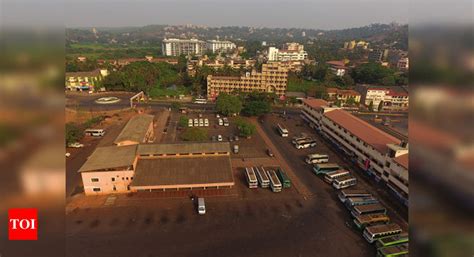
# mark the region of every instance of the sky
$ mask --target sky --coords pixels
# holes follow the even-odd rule
[[[404,24],[427,17],[428,21],[445,17],[470,17],[472,8],[471,0],[455,0],[464,3],[454,5],[446,0],[40,0],[2,0],[2,21],[7,24],[11,21],[28,24],[36,24],[40,21],[47,23],[69,27],[107,27],[140,26],[156,24],[182,25],[187,24],[204,25],[212,27],[227,26],[245,26],[278,28],[289,28],[340,29],[364,26],[374,23],[385,23],[396,22]],[[427,13],[427,6],[434,10]]]

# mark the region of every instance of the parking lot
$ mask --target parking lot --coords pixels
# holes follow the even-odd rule
[[[152,193],[109,196],[87,197],[83,205],[79,204],[73,208],[69,208],[67,218],[67,251],[69,256],[251,256],[267,256],[270,248],[273,256],[315,256],[315,252],[319,256],[375,256],[375,249],[362,238],[361,233],[354,228],[349,213],[336,197],[336,190],[311,171],[311,166],[304,162],[304,157],[311,153],[321,153],[329,155],[330,162],[335,162],[346,169],[351,170],[358,180],[357,188],[365,189],[381,200],[388,209],[389,216],[403,228],[407,227],[405,214],[392,204],[392,200],[383,188],[379,187],[358,171],[326,142],[304,123],[298,115],[289,115],[284,118],[274,114],[263,118],[257,133],[249,139],[239,138],[240,154],[232,154],[231,158],[235,187],[222,193],[206,195],[206,215],[197,215],[196,204],[188,197],[161,197]],[[257,166],[262,165],[266,167],[287,166],[286,172],[293,177],[294,186],[279,193],[274,193],[269,189],[248,189],[244,174],[244,167]],[[209,118],[208,136],[210,141],[212,136],[221,134],[227,140],[229,135],[236,135],[237,131],[234,118],[230,118],[230,127],[218,126],[214,113],[203,113],[203,118]],[[181,114],[172,111],[159,142],[180,142],[180,132],[177,125]],[[318,140],[315,148],[296,150],[291,143],[291,137],[305,132]],[[282,138],[274,128],[279,122],[290,130],[290,137]],[[275,157],[269,157],[266,153],[267,148],[275,152]],[[198,117],[198,113],[188,114],[190,118]]]

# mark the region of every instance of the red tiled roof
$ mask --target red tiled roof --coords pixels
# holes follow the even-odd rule
[[[343,110],[337,109],[325,113],[324,115],[328,118],[348,131],[366,143],[370,145],[380,152],[384,153],[388,151],[387,144],[400,144],[400,140],[371,125],[365,121]]]
[[[303,99],[303,103],[304,103],[311,107],[311,108],[318,109],[323,106],[327,106],[328,104],[328,102],[322,99],[308,98],[307,99]]]
[[[404,154],[399,156],[394,159],[394,161],[403,167],[407,169],[409,168],[409,154],[407,153],[408,154]]]

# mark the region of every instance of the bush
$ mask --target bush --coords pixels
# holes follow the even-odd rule
[[[216,102],[216,110],[220,113],[227,116],[234,113],[239,114],[242,109],[242,103],[239,97],[230,95],[224,93],[219,95]]]
[[[80,140],[81,139],[83,134],[81,129],[74,123],[66,123],[65,131],[66,139],[65,137],[66,145],[73,143],[74,143]]]
[[[245,137],[249,137],[254,134],[256,130],[256,126],[242,119],[240,119],[236,121],[236,124],[240,134],[240,136]]]
[[[178,123],[180,127],[183,127],[184,128],[188,126],[188,124],[189,118],[186,116],[181,116]]]
[[[192,127],[191,128],[187,128],[181,136],[181,139],[185,141],[204,141],[208,139],[207,132],[206,130],[200,128]]]
[[[244,109],[243,107],[242,113],[247,116],[261,116],[262,114],[269,113],[271,110],[271,106],[269,102],[262,100],[258,100],[254,101],[250,101],[246,103]]]

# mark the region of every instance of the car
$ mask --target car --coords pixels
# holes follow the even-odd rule
[[[234,145],[233,148],[233,150],[234,154],[238,154],[239,152],[239,146],[238,145]]]
[[[267,149],[267,152],[266,150],[268,156],[273,157],[274,157],[274,156],[273,152],[269,149]]]
[[[223,137],[220,135],[218,135],[217,138],[218,141],[223,141]]]
[[[204,120],[204,126],[208,127],[209,125],[209,121],[206,117]]]
[[[220,118],[220,115],[218,114],[216,114],[216,118]]]
[[[199,126],[199,121],[196,117],[194,120],[194,125],[195,127]]]
[[[198,116],[200,118],[202,118],[203,117],[201,113],[199,113]]]
[[[68,145],[68,147],[73,148],[80,148],[84,147],[84,145],[80,143],[76,142],[74,143],[72,143]]]
[[[68,157],[70,157],[71,154],[68,152],[66,152],[65,156]]]
[[[224,124],[222,119],[219,118],[218,123],[221,127],[223,124]]]
[[[204,126],[204,121],[201,117],[199,120],[199,125],[200,127]]]

